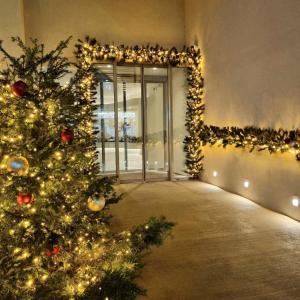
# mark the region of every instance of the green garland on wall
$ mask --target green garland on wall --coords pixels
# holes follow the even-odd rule
[[[271,153],[280,153],[291,152],[295,154],[297,160],[300,161],[300,130],[285,130],[281,129],[277,130],[268,128],[259,128],[252,126],[242,128],[234,127],[221,127],[204,125],[203,116],[205,108],[203,101],[203,79],[201,73],[201,59],[200,50],[193,46],[189,47],[184,47],[182,51],[178,51],[176,48],[166,49],[157,45],[154,47],[147,45],[146,47],[140,46],[129,47],[127,46],[101,45],[94,39],[87,37],[84,42],[80,40],[76,47],[75,55],[82,66],[88,66],[94,63],[107,61],[121,63],[131,63],[183,67],[187,68],[188,72],[187,78],[188,86],[186,118],[186,124],[187,134],[184,139],[184,149],[186,153],[186,171],[194,178],[199,178],[203,169],[203,163],[202,146],[218,144],[224,146],[233,145],[238,148],[242,148],[252,152],[255,148],[259,151],[267,150]]]
[[[252,126],[242,128],[234,127],[220,127],[203,125],[199,135],[203,146],[207,144],[215,145],[214,144],[222,145],[224,148],[229,145],[233,145],[238,148],[248,149],[251,153],[255,148],[259,151],[267,150],[271,153],[278,153],[291,152],[295,154],[297,160],[300,161],[300,130],[298,129],[289,131],[281,129],[277,130],[268,128],[263,129]]]
[[[149,45],[145,46],[137,46],[131,47],[125,46],[103,45],[99,44],[96,40],[86,37],[84,41],[79,40],[79,42],[76,46],[75,55],[81,66],[84,68],[94,63],[107,61],[121,63],[132,63],[169,66],[178,67],[186,67],[188,71],[187,81],[189,86],[187,98],[186,124],[187,134],[184,140],[186,156],[186,161],[187,173],[194,178],[198,178],[203,170],[203,157],[201,147],[200,133],[203,125],[203,114],[205,109],[202,98],[203,92],[203,79],[201,75],[201,59],[200,50],[193,46],[189,47],[184,47],[182,51],[178,51],[176,48],[166,49],[157,45],[153,47]]]
[[[203,97],[203,85],[204,81],[201,75],[201,60],[200,53],[198,53],[198,63],[188,68],[188,76],[187,78],[189,86],[187,98],[186,122],[185,125],[188,133],[185,137],[184,142],[185,146],[184,149],[186,153],[186,163],[187,171],[194,179],[199,178],[203,169],[203,161],[201,136],[200,134],[204,125],[203,121],[203,117],[205,108],[202,97]]]

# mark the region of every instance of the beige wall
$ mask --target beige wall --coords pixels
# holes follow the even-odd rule
[[[86,0],[25,0],[24,4],[26,31],[26,38],[35,37],[46,43],[48,47],[53,47],[61,40],[71,35],[73,36],[73,42],[88,35],[95,37],[103,43],[127,44],[131,45],[136,44],[158,43],[167,46],[182,46],[184,42],[184,0]],[[70,56],[73,50],[70,48],[68,53]]]
[[[23,0],[0,0],[0,40],[2,40],[4,48],[11,53],[15,55],[19,53],[18,51],[10,39],[13,35],[13,37],[19,36],[24,40],[24,28],[23,5]]]
[[[300,127],[300,82],[299,78],[300,62],[300,0],[253,0],[249,1],[237,0],[186,0],[186,35],[187,43],[198,43],[204,55],[205,98],[206,106],[205,121],[209,124],[221,126],[233,125],[240,126],[254,125],[264,127],[284,128],[289,129]],[[293,195],[300,195],[300,163],[295,161],[291,154],[271,156],[267,153],[247,153],[240,150],[224,150],[208,147],[204,150],[205,158],[205,169],[204,180],[218,185],[226,189],[243,195],[270,208],[300,219],[300,208],[292,207],[290,202]],[[250,179],[251,185],[249,189],[243,189],[242,184],[244,178]],[[212,170],[218,170],[220,175],[216,178],[212,177]]]
[[[185,172],[185,157],[184,146],[182,142],[186,134],[185,124],[186,102],[186,92],[188,88],[186,77],[187,77],[187,73],[185,68],[172,68],[172,101],[173,109],[172,107],[173,121],[172,119],[173,127],[173,168],[175,175],[179,178],[187,175]]]

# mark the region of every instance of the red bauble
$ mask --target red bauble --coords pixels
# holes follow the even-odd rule
[[[22,97],[23,97],[26,92],[28,88],[27,84],[24,82],[20,80],[16,82],[12,85],[11,86],[11,90],[15,96]]]
[[[17,198],[17,203],[20,205],[27,204],[31,204],[33,201],[33,196],[31,194],[25,193],[19,193],[18,197]]]
[[[61,133],[61,140],[64,142],[68,143],[72,142],[74,138],[74,134],[72,130],[68,129],[64,129]]]
[[[52,252],[48,249],[46,249],[45,254],[46,256],[51,257],[52,256]]]
[[[57,246],[54,246],[53,248],[53,252],[52,250],[53,255],[55,255],[59,253],[60,247],[58,244]]]
[[[19,205],[23,205],[23,195],[19,194],[17,197],[17,202]]]
[[[60,245],[56,245],[58,246],[53,246],[53,249],[52,250],[46,249],[45,254],[46,256],[50,257],[54,255],[57,255],[59,253],[60,249]]]

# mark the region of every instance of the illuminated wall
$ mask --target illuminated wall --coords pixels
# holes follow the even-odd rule
[[[296,0],[269,0],[265,1],[255,0],[248,1],[232,0],[186,0],[186,39],[188,44],[198,43],[204,56],[205,100],[206,104],[205,121],[208,125],[227,126],[239,126],[256,125],[254,126],[291,129],[300,127],[300,83],[299,79],[300,59],[300,2]],[[219,185],[225,189],[245,196],[267,207],[286,214],[300,220],[300,207],[292,206],[292,198],[295,194],[300,197],[300,162],[296,161],[293,154],[279,154],[271,155],[266,152],[262,153],[255,152],[249,153],[231,148],[225,150],[215,147],[206,147],[204,151],[205,158],[204,163],[205,170],[203,179],[208,182]],[[251,182],[249,188],[244,188],[242,182],[247,179]],[[213,176],[213,170],[218,170],[218,177]]]
[[[173,120],[173,158],[174,156],[173,166],[175,174],[175,177],[186,176],[185,169],[185,157],[184,146],[182,142],[187,133],[185,126],[186,99],[186,91],[188,90],[187,77],[187,72],[185,68],[172,68],[172,86]]]
[[[24,3],[24,8],[26,32],[26,37],[36,37],[43,41],[47,42],[47,46],[52,48],[59,41],[71,35],[73,36],[73,42],[87,35],[94,37],[101,43],[114,43],[118,45],[123,43],[128,45],[137,44],[158,43],[164,46],[178,46],[182,47],[184,43],[184,0],[116,0],[26,0]],[[69,50],[69,55],[72,56],[72,46]]]
[[[5,48],[11,53],[17,54],[17,49],[9,39],[13,36],[20,36],[23,40],[25,37],[24,28],[23,5],[23,0],[0,0],[0,40],[4,41]]]

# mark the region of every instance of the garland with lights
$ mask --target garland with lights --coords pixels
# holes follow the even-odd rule
[[[250,126],[244,128],[232,127],[220,127],[203,125],[199,135],[203,145],[209,144],[223,146],[224,148],[229,145],[233,145],[238,148],[248,149],[251,153],[255,148],[259,151],[267,150],[270,153],[279,153],[289,152],[293,153],[298,161],[300,161],[300,130],[298,129],[289,131],[281,129],[277,130],[269,128],[264,129]]]
[[[166,49],[159,46],[152,47],[148,45],[145,47],[136,46],[132,47],[108,45],[101,45],[94,39],[86,37],[85,41],[81,41],[77,44],[75,53],[78,60],[84,65],[90,65],[97,62],[110,61],[115,61],[119,63],[130,63],[168,65],[176,67],[186,67],[188,71],[187,81],[189,86],[187,97],[186,124],[185,123],[188,134],[184,139],[184,149],[186,153],[186,171],[194,178],[199,178],[203,169],[203,163],[202,146],[209,144],[213,145],[216,144],[224,146],[233,145],[238,148],[248,149],[251,153],[255,148],[259,151],[267,150],[271,153],[278,153],[291,152],[295,154],[297,160],[300,160],[300,138],[299,130],[293,130],[289,131],[281,129],[277,130],[273,129],[265,129],[249,126],[244,128],[208,126],[203,121],[203,115],[205,110],[205,106],[203,102],[203,79],[201,75],[201,57],[200,50],[192,46],[188,48],[184,47],[182,51],[178,51],[176,48]]]
[[[153,47],[149,45],[145,46],[140,46],[129,47],[127,46],[101,45],[94,39],[86,37],[84,41],[79,40],[79,42],[76,46],[75,54],[82,67],[89,67],[94,63],[106,61],[114,61],[118,63],[132,63],[169,66],[178,67],[186,67],[188,71],[187,81],[189,86],[187,98],[186,127],[188,135],[184,139],[184,149],[186,153],[186,171],[194,178],[199,178],[203,167],[202,145],[200,137],[201,129],[203,125],[203,115],[205,107],[203,101],[203,79],[201,75],[201,59],[200,50],[193,46],[189,47],[184,47],[182,51],[178,51],[176,48],[166,49],[157,45]]]

